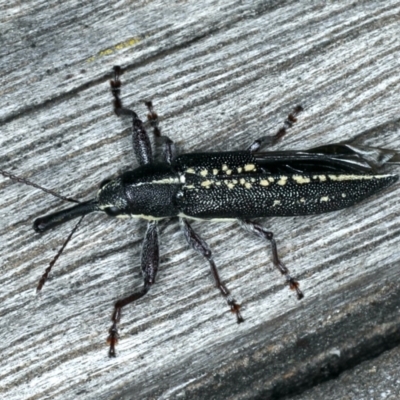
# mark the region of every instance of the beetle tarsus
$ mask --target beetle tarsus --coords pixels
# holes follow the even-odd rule
[[[291,290],[295,290],[297,295],[298,300],[300,300],[304,298],[304,294],[302,292],[299,287],[300,286],[298,282],[296,280],[289,276],[287,276],[287,280],[290,288]]]
[[[109,337],[107,338],[107,342],[109,345],[109,352],[108,354],[110,358],[112,357],[116,357],[116,354],[115,347],[118,342],[119,336],[116,324],[117,323],[113,323],[112,327],[109,330]]]
[[[244,320],[240,312],[241,305],[236,303],[237,302],[233,299],[229,300],[228,301],[228,306],[229,304],[231,308],[230,312],[235,313],[237,318],[237,323],[239,324],[243,322],[244,322]]]

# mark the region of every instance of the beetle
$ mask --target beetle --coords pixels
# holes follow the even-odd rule
[[[116,177],[102,182],[96,196],[91,200],[82,202],[61,195],[3,170],[1,174],[12,179],[41,189],[66,201],[79,203],[71,207],[36,219],[33,224],[34,230],[41,233],[76,218],[80,219],[38,282],[37,291],[41,291],[53,266],[85,216],[93,212],[103,212],[112,217],[123,218],[140,218],[148,220],[141,255],[141,268],[144,282],[142,289],[115,302],[108,339],[110,357],[115,357],[122,308],[144,296],[155,282],[159,264],[158,220],[177,217],[188,245],[208,261],[215,285],[226,300],[238,323],[243,322],[240,307],[220,278],[209,246],[192,228],[188,220],[236,220],[246,230],[271,244],[273,263],[285,278],[289,287],[295,291],[299,300],[304,297],[299,284],[289,273],[288,269],[280,260],[273,233],[250,219],[273,216],[302,216],[330,212],[349,207],[371,196],[393,184],[399,179],[395,174],[379,174],[378,170],[386,164],[396,164],[400,162],[400,156],[396,151],[342,143],[326,145],[302,151],[260,151],[262,146],[275,144],[297,120],[297,116],[302,110],[301,105],[295,108],[275,135],[261,138],[252,143],[246,150],[241,151],[177,154],[175,145],[171,139],[161,134],[156,113],[150,100],[145,103],[149,111],[148,118],[156,139],[162,143],[162,161],[157,161],[153,154],[151,143],[143,123],[135,112],[122,106],[120,76],[123,70],[117,65],[113,70],[113,78],[110,82],[114,111],[117,116],[129,116],[132,120],[132,132],[133,148],[139,166]]]

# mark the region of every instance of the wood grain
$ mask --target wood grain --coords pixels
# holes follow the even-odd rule
[[[161,267],[155,288],[134,306],[124,310],[117,359],[108,359],[106,342],[113,302],[140,287],[139,258],[145,223],[138,221],[117,221],[101,215],[88,216],[59,261],[40,298],[34,293],[38,280],[74,225],[68,224],[43,235],[35,234],[30,226],[35,218],[65,206],[61,201],[32,188],[0,178],[1,318],[0,396],[7,399],[130,398],[138,399],[201,398],[211,399],[277,398],[306,388],[399,343],[400,213],[398,184],[357,207],[330,214],[303,218],[271,218],[262,222],[275,233],[281,258],[300,282],[306,298],[299,303],[272,266],[270,248],[230,223],[196,223],[192,225],[211,245],[223,279],[243,308],[244,323],[238,326],[217,291],[210,285],[207,262],[187,248],[175,220],[162,225]],[[302,104],[305,110],[279,149],[298,149],[347,140],[400,150],[400,40],[400,1],[293,2],[289,1],[174,1],[77,2],[1,1],[1,53],[0,167],[69,196],[82,200],[92,198],[102,180],[136,164],[131,149],[129,121],[117,119],[112,111],[108,82],[113,64],[123,66],[123,102],[145,117],[144,99],[152,99],[161,120],[162,130],[176,142],[181,152],[242,149],[258,137],[275,131],[295,104]]]

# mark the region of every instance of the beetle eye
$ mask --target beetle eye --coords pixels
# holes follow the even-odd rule
[[[108,214],[106,215],[112,216],[116,216],[120,214],[121,212],[122,211],[118,208],[114,206],[111,206],[104,209],[104,211]]]

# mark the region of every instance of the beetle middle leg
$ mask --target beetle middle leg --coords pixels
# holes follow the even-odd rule
[[[179,218],[180,225],[186,239],[191,248],[206,258],[210,265],[212,275],[215,285],[220,291],[223,297],[227,298],[227,302],[230,307],[232,312],[236,314],[238,324],[244,321],[240,313],[240,306],[232,297],[229,290],[227,288],[221,281],[217,268],[214,262],[212,257],[212,253],[207,243],[198,235],[194,231],[188,222],[183,218]]]
[[[274,145],[287,133],[287,129],[291,128],[297,120],[297,115],[303,110],[303,106],[297,105],[288,116],[284,122],[283,127],[279,128],[275,135],[262,137],[253,142],[247,149],[252,153],[257,152],[262,146],[269,145]]]
[[[299,283],[295,279],[290,276],[289,271],[285,265],[281,262],[278,256],[277,248],[276,243],[273,237],[273,233],[267,230],[259,224],[246,220],[238,219],[239,224],[245,229],[250,232],[256,235],[262,239],[267,240],[271,243],[272,249],[273,258],[273,262],[275,266],[286,278],[288,284],[291,289],[296,291],[299,300],[305,297],[299,287]]]
[[[117,326],[120,320],[122,308],[131,303],[141,298],[149,291],[150,287],[154,284],[159,265],[159,250],[158,227],[158,223],[155,221],[149,221],[142,247],[141,260],[141,267],[144,280],[143,288],[139,291],[132,294],[131,295],[119,300],[115,304],[112,316],[112,325],[109,331],[109,336],[107,340],[110,346],[109,351],[109,357],[115,357],[115,345],[117,344],[119,335]]]

